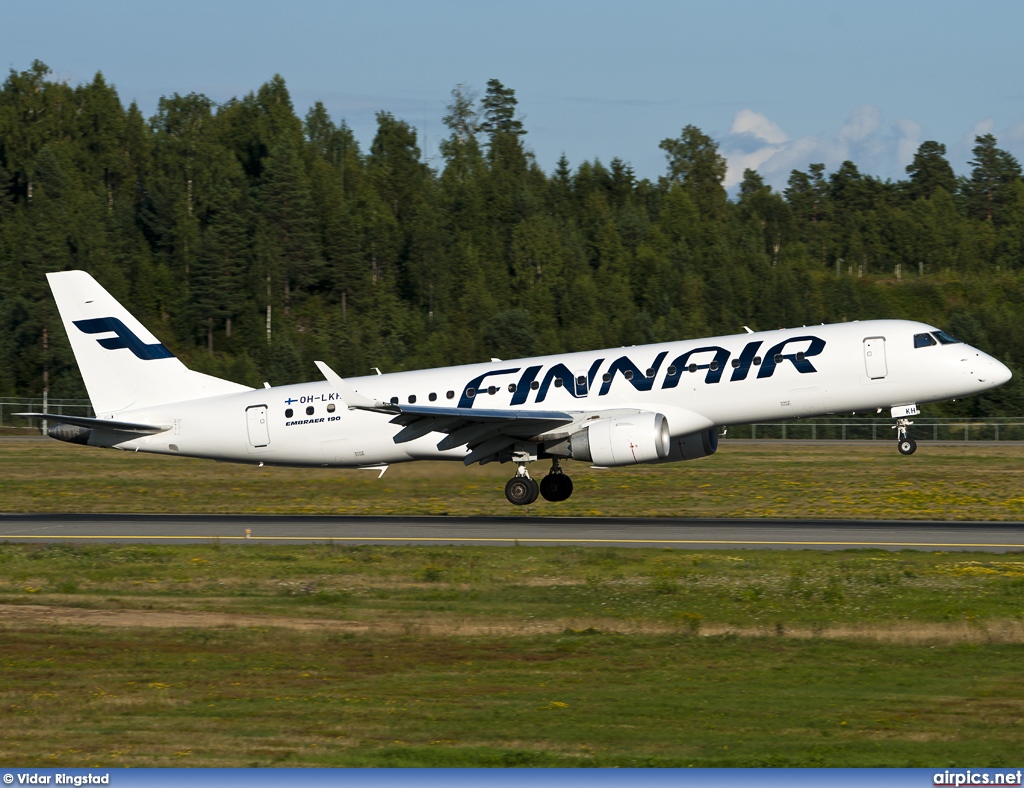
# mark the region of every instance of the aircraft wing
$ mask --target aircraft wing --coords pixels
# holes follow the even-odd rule
[[[394,437],[395,443],[405,443],[435,432],[446,435],[438,443],[439,450],[449,450],[466,445],[471,451],[464,461],[466,465],[492,461],[519,441],[533,437],[574,421],[579,417],[565,412],[516,409],[475,409],[385,403],[360,394],[323,362],[317,360],[316,365],[349,408],[394,415],[390,422],[404,427]]]
[[[518,441],[530,438],[574,421],[579,417],[565,412],[512,409],[475,409],[403,405],[390,405],[396,413],[390,422],[403,427],[394,438],[396,443],[404,443],[434,432],[446,435],[438,442],[438,449],[446,450],[467,446],[471,451],[464,460],[465,464],[484,463],[497,459],[499,454],[509,449]]]

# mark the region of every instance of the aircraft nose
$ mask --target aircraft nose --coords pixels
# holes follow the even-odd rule
[[[979,351],[975,363],[970,365],[971,369],[970,374],[980,383],[984,383],[988,387],[996,387],[1008,382],[1012,377],[1012,372],[1008,367],[998,360]]]
[[[992,369],[991,379],[994,385],[999,386],[1009,381],[1012,377],[1012,372],[1006,365],[995,359],[991,359],[993,370]]]

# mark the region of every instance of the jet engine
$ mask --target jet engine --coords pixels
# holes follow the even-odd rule
[[[551,454],[560,455],[602,466],[620,466],[657,461],[667,458],[672,448],[667,419],[661,413],[641,412],[631,415],[600,419],[574,434],[556,447],[550,447],[546,450]]]
[[[717,428],[714,427],[673,439],[670,453],[664,461],[671,462],[696,459],[712,455],[717,451],[719,439]]]

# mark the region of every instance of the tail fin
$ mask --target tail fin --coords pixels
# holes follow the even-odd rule
[[[98,415],[111,414],[128,409],[208,397],[251,390],[245,386],[189,370],[91,276],[83,271],[67,271],[46,274],[94,409]]]

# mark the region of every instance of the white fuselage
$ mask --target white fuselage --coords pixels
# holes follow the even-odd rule
[[[963,343],[915,347],[914,336],[936,331],[934,327],[910,321],[882,320],[807,327],[352,378],[347,382],[361,395],[384,402],[453,408],[560,411],[588,419],[616,409],[663,413],[673,438],[719,426],[859,411],[958,398],[993,388],[1009,379],[1010,371],[995,359]],[[306,466],[367,467],[419,460],[464,460],[470,452],[466,446],[441,451],[437,445],[445,436],[434,432],[401,444],[394,440],[400,429],[388,414],[348,408],[330,382],[322,381],[247,391],[97,415],[128,422],[174,425],[165,432],[135,438],[95,429],[89,444],[239,462]]]

